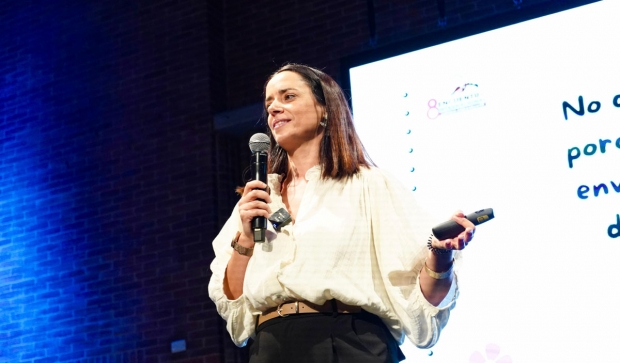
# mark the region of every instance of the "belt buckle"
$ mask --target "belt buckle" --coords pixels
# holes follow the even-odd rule
[[[276,310],[279,316],[282,317],[287,317],[292,314],[282,314],[282,305],[286,304],[288,302],[284,302],[280,304],[279,303],[277,310]],[[295,301],[295,314],[298,314],[299,312],[299,302],[297,301]]]

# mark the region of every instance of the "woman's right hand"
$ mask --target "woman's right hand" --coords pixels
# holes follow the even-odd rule
[[[245,240],[252,241],[252,246],[246,246],[252,248],[254,243],[251,222],[254,217],[261,216],[268,218],[271,214],[271,210],[268,204],[272,202],[270,196],[264,189],[268,188],[266,184],[258,180],[254,180],[247,183],[244,188],[243,195],[239,202],[238,208],[243,228],[242,235],[246,237]]]

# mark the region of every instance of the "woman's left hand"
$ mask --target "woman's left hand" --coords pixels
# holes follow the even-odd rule
[[[434,239],[432,242],[432,246],[439,249],[458,250],[463,250],[471,241],[475,232],[475,227],[473,223],[467,219],[461,211],[458,211],[450,218],[465,228],[466,229],[457,236],[453,238],[440,241]]]
[[[436,273],[451,271],[454,263],[454,253],[450,252],[444,253],[437,253],[437,251],[432,250],[428,252],[428,256],[425,261],[425,268],[422,268],[420,275],[421,290],[428,302],[437,307],[444,299],[452,286],[454,274],[450,273],[449,278],[444,277],[440,278],[429,275],[429,270]],[[476,228],[471,221],[467,220],[465,216],[461,211],[458,211],[450,218],[466,229],[456,237],[439,241],[434,237],[430,245],[436,249],[450,250],[463,250],[471,241]]]

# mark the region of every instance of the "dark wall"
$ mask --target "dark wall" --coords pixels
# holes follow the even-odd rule
[[[339,81],[341,58],[364,51],[388,45],[487,17],[539,4],[563,0],[466,0],[384,0],[350,1],[346,0],[274,1],[239,0],[226,3],[226,59],[229,108],[233,108],[260,101],[265,78],[279,66],[286,62],[304,63],[323,70]],[[440,15],[440,3],[445,11]]]
[[[2,108],[0,123],[0,362],[153,362],[174,360],[170,352],[170,341],[186,338],[189,350],[178,357],[203,357],[195,361],[219,361],[220,351],[218,322],[207,294],[208,262],[213,257],[208,244],[217,231],[214,142],[210,119],[214,108],[210,82],[224,84],[221,75],[223,55],[219,63],[211,51],[212,43],[222,42],[223,27],[208,21],[222,18],[222,8],[198,1],[89,1],[34,1],[4,2],[0,9],[0,57]],[[222,43],[212,47],[221,56]]]
[[[436,0],[352,1],[185,1],[46,1],[26,0],[0,3],[0,362],[242,362],[245,351],[233,347],[206,292],[213,255],[210,243],[237,200],[232,190],[242,182],[241,169],[248,159],[247,138],[213,132],[213,117],[216,113],[259,102],[265,77],[287,60],[318,66],[338,78],[341,57],[503,12],[518,11],[513,0],[445,0],[446,18],[440,17]],[[170,342],[186,339],[187,351],[170,354]],[[523,0],[522,7],[546,1]]]

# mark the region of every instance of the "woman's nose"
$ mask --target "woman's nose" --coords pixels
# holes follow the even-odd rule
[[[275,114],[281,112],[281,106],[278,101],[273,101],[269,106],[266,111],[270,114]]]

